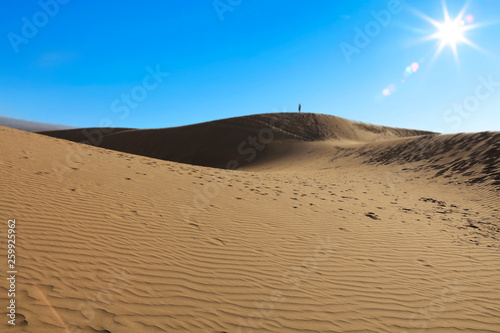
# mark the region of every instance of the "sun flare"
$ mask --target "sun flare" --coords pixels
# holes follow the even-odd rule
[[[438,27],[438,31],[436,37],[440,39],[441,43],[445,45],[449,45],[453,47],[458,44],[464,41],[465,37],[464,34],[465,30],[463,25],[459,22],[450,20],[443,23]]]
[[[440,22],[433,19],[423,14],[418,13],[420,16],[433,25],[437,30],[436,32],[426,37],[425,40],[438,40],[439,44],[438,49],[435,54],[434,59],[448,46],[452,49],[453,54],[458,65],[458,45],[462,44],[466,44],[477,49],[480,48],[466,37],[466,32],[477,27],[477,26],[473,24],[474,18],[471,14],[466,15],[467,5],[464,7],[456,18],[451,18],[445,2],[443,0],[444,21]]]

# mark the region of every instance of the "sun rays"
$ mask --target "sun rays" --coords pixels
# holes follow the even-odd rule
[[[427,16],[425,14],[417,12],[417,14],[436,28],[436,32],[424,38],[424,40],[437,40],[439,45],[433,57],[433,61],[440,55],[445,48],[449,46],[452,50],[457,66],[459,63],[458,47],[462,44],[465,44],[479,50],[479,47],[466,37],[467,32],[478,27],[478,26],[474,24],[474,17],[470,14],[466,14],[468,7],[468,3],[464,6],[458,15],[454,18],[451,17],[445,1],[443,1],[443,5],[444,21],[440,22]]]

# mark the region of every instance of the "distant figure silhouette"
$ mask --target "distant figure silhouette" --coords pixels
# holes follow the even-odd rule
[[[298,111],[300,114],[301,110],[301,104],[299,104],[298,107]]]

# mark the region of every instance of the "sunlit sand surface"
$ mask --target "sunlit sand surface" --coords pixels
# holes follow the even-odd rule
[[[172,129],[152,130],[126,130],[104,135],[100,148],[0,126],[0,171],[2,234],[6,234],[6,220],[16,218],[17,258],[16,328],[9,327],[4,314],[1,332],[387,332],[500,332],[500,256],[499,247],[500,133],[444,135],[361,124],[335,117],[307,114],[253,116]],[[247,137],[254,136],[264,148],[254,154],[237,151],[251,148]],[[78,132],[69,131],[50,134],[81,142]],[[7,282],[4,278],[0,284],[0,303],[7,304]],[[238,164],[239,170],[226,170],[230,160]],[[1,252],[6,254],[6,244],[2,239]]]

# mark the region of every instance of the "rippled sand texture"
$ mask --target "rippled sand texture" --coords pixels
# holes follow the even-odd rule
[[[322,122],[324,116],[289,115],[288,128],[282,128],[251,163],[236,171],[184,164],[100,148],[26,132],[0,127],[1,253],[6,253],[7,220],[16,218],[17,246],[17,327],[9,327],[6,317],[7,279],[0,281],[0,302],[3,306],[1,332],[399,332],[500,332],[499,171],[500,133],[441,135],[378,127],[344,121]],[[226,147],[212,160],[202,153],[187,150],[181,158],[218,165],[237,157],[241,137],[227,135]],[[161,155],[161,148],[151,146],[147,131],[135,133],[127,130],[120,132],[125,146],[139,154],[141,143],[150,145],[142,155]],[[269,118],[250,118],[252,122],[237,120],[239,127],[247,125],[245,135],[267,127]],[[183,149],[196,146],[197,142],[187,142]],[[209,135],[202,144],[211,143]],[[205,129],[205,136],[215,132]]]

